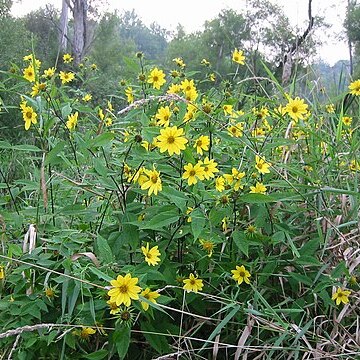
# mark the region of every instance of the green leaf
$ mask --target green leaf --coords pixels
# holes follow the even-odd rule
[[[94,275],[98,276],[99,279],[102,279],[108,282],[109,282],[114,279],[113,278],[106,274],[96,268],[92,267],[89,268],[89,269]]]
[[[62,107],[61,112],[62,118],[64,119],[68,118],[66,117],[71,114],[72,110],[72,109],[69,103],[66,104],[66,105]]]
[[[87,355],[83,356],[84,359],[93,360],[100,360],[106,358],[108,354],[108,351],[104,349],[102,349]]]
[[[0,141],[0,149],[11,149],[11,147],[12,147],[10,143],[4,141]]]
[[[289,276],[298,282],[300,282],[306,285],[311,286],[313,282],[310,278],[304,275],[292,272],[291,273],[290,271]]]
[[[216,327],[210,335],[206,341],[203,345],[201,349],[202,350],[205,348],[208,342],[213,340],[215,337],[215,336],[219,334],[224,327],[224,326],[228,325],[229,321],[233,318],[238,311],[239,311],[240,307],[239,305],[234,305],[231,304],[227,306],[232,307],[234,307],[232,309],[225,317]]]
[[[205,226],[206,220],[204,216],[204,215],[200,209],[195,209],[195,210],[191,212],[191,220],[192,218],[191,225],[191,230],[194,237],[194,240],[197,240],[198,238]]]
[[[177,210],[173,209],[156,215],[152,217],[149,221],[145,221],[141,224],[140,229],[147,229],[158,230],[163,228],[178,221],[180,217]]]
[[[161,336],[161,334],[151,334],[154,333],[158,333],[160,328],[156,328],[152,326],[149,322],[144,322],[144,320],[141,324],[141,330],[143,331],[143,335],[152,348],[153,348],[160,354],[162,354],[170,352],[170,348],[168,344],[165,336]]]
[[[299,250],[299,254],[302,256],[313,256],[316,252],[319,246],[319,240],[318,238],[307,241]]]
[[[255,204],[272,202],[276,201],[272,196],[268,195],[254,193],[250,193],[248,194],[247,194],[240,196],[239,200],[246,203]]]
[[[244,232],[236,230],[232,233],[233,240],[235,244],[238,248],[244,255],[248,257],[249,242]]]
[[[16,145],[12,146],[12,149],[21,151],[32,152],[39,152],[43,151],[39,148],[33,145],[28,145],[24,144],[22,145]]]
[[[93,160],[94,168],[96,172],[100,175],[104,177],[107,177],[108,173],[108,170],[104,164],[104,160],[102,160],[98,158],[94,157]]]
[[[217,226],[221,221],[223,218],[229,215],[229,209],[227,208],[214,208],[216,207],[212,208],[209,215],[209,219],[211,223],[213,226]]]
[[[164,186],[161,195],[165,196],[168,200],[169,202],[175,204],[183,213],[186,209],[186,204],[188,200],[187,196],[184,193],[177,190],[169,186]]]
[[[51,164],[57,157],[57,156],[64,148],[66,144],[66,142],[64,141],[62,141],[55,145],[55,147],[46,155],[45,164],[46,165]]]
[[[112,339],[112,340],[115,344],[120,360],[125,358],[126,354],[127,354],[130,343],[130,335],[131,331],[129,327],[123,326],[117,326],[116,329],[113,334]]]
[[[60,212],[65,215],[78,215],[82,214],[87,211],[86,210],[85,205],[81,204],[75,204],[67,206],[66,206],[61,209]]]
[[[113,133],[107,132],[96,137],[90,141],[89,146],[89,147],[93,148],[95,147],[99,147],[107,145],[113,140],[115,136]]]
[[[114,260],[112,251],[106,239],[104,238],[100,235],[99,234],[96,240],[96,244],[99,255],[99,257],[103,262],[108,264],[113,262],[113,260]]]

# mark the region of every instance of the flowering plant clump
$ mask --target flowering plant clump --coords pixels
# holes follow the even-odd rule
[[[266,358],[279,359],[295,355],[300,358],[351,356],[359,349],[352,335],[356,327],[359,285],[358,236],[359,172],[359,80],[349,81],[341,95],[317,94],[306,86],[282,86],[264,62],[248,58],[249,49],[242,49],[222,47],[223,64],[214,65],[214,59],[199,58],[199,71],[192,71],[191,61],[181,54],[170,56],[168,62],[157,66],[140,51],[125,62],[132,69],[128,78],[122,73],[112,80],[117,89],[103,97],[92,81],[102,75],[102,64],[85,57],[81,63],[73,53],[60,54],[56,67],[30,53],[21,59],[14,72],[3,72],[6,88],[0,88],[1,113],[14,112],[14,126],[24,140],[18,142],[0,141],[1,170],[0,195],[0,318],[4,334],[0,334],[0,356],[7,358],[82,358],[147,359],[178,356],[186,358],[256,358],[261,350]],[[230,70],[228,75],[220,72],[222,65]],[[257,77],[260,62],[263,74]]]

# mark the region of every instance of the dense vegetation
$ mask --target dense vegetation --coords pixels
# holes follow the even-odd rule
[[[294,34],[284,14],[270,3],[253,0],[251,11],[241,14],[228,10],[206,24],[203,32],[186,35],[180,25],[173,37],[155,24],[147,28],[134,12],[91,17],[92,41],[79,64],[72,51],[59,51],[56,24],[60,17],[54,9],[41,10],[18,20],[10,16],[11,1],[2,2],[0,31],[12,30],[1,43],[0,226],[0,357],[11,359],[221,359],[358,358],[359,354],[359,143],[360,80],[350,79],[343,68],[338,69],[336,81],[318,77],[325,65],[309,68],[304,60],[317,49],[314,31],[297,51],[289,80],[284,77],[284,54],[289,54]],[[266,50],[261,53],[255,45],[261,42]]]

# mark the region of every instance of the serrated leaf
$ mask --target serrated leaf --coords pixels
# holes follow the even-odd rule
[[[234,242],[237,247],[244,255],[248,257],[249,242],[244,232],[236,230],[232,233],[232,237]]]
[[[176,222],[177,222],[180,217],[177,210],[175,209],[173,210],[167,211],[156,215],[152,217],[149,221],[145,221],[141,224],[140,229],[145,229],[158,230],[163,228]]]
[[[55,145],[55,147],[46,155],[45,164],[46,165],[51,164],[53,160],[57,158],[57,156],[64,148],[66,144],[66,142],[64,141],[62,141]]]
[[[185,194],[169,186],[164,186],[161,195],[165,196],[169,201],[177,206],[181,211],[185,211],[187,200],[187,198]]]
[[[202,213],[200,209],[195,209],[195,210],[191,212],[191,220],[192,218],[191,225],[191,231],[194,237],[194,240],[197,240],[198,238],[205,226],[206,220],[203,213]]]
[[[90,270],[94,275],[98,276],[98,278],[106,281],[109,282],[112,280],[113,280],[113,278],[96,268],[92,267],[89,268]]]
[[[113,260],[114,260],[112,251],[106,239],[99,235],[98,236],[96,240],[96,244],[99,256],[99,257],[103,262],[108,264],[113,262]]]
[[[99,147],[107,145],[113,140],[115,135],[113,133],[107,132],[96,137],[90,141],[89,145],[91,148],[95,147]]]
[[[159,354],[162,354],[170,352],[170,348],[167,341],[166,342],[166,337],[155,334],[151,334],[158,332],[158,329],[153,327],[149,322],[144,322],[144,320],[141,324],[141,330],[143,331],[143,335],[152,348],[156,350]]]
[[[117,326],[117,327],[113,334],[112,339],[115,345],[120,359],[124,359],[128,351],[128,350],[130,343],[130,335],[131,331],[129,327],[123,326]]]
[[[62,107],[61,112],[62,118],[64,119],[68,117],[68,115],[70,115],[72,111],[72,109],[69,103],[66,104],[66,105]]]

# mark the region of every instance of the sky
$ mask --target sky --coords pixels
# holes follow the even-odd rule
[[[118,10],[120,14],[124,11],[134,9],[136,13],[146,25],[156,21],[161,26],[169,30],[174,30],[179,23],[183,25],[187,33],[202,29],[203,25],[206,20],[210,20],[216,17],[222,9],[233,9],[236,11],[240,11],[246,7],[247,0],[183,0],[179,1],[163,0],[108,0],[109,7],[108,10]],[[313,16],[319,15],[324,17],[326,22],[332,25],[330,29],[321,33],[324,44],[321,48],[319,58],[332,65],[339,60],[348,59],[348,50],[346,42],[341,35],[346,8],[347,0],[313,0]],[[308,16],[307,12],[308,0],[270,0],[274,3],[283,7],[285,14],[289,17],[291,24],[299,28],[300,35],[305,30],[308,24]],[[53,4],[56,8],[61,8],[61,0],[14,0],[15,3],[11,12],[17,16],[21,16],[40,7],[44,7],[46,3]]]

